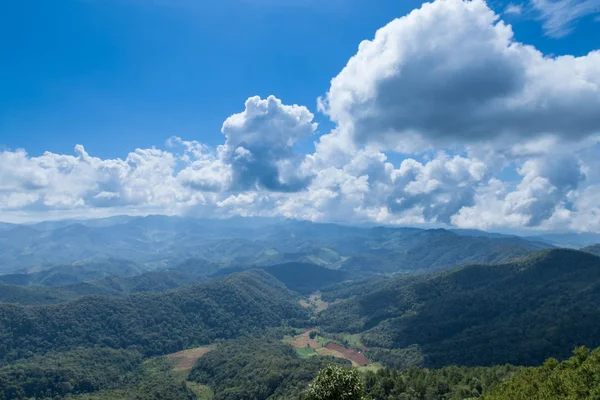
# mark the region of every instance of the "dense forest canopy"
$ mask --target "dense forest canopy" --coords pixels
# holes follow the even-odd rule
[[[547,245],[519,238],[440,230],[359,228],[291,222],[248,231],[244,239],[222,242],[214,232],[211,245],[224,255],[229,243],[239,255],[233,263],[190,257],[167,269],[117,260],[53,266],[0,275],[0,395],[0,399],[86,399],[241,400],[310,399],[309,384],[332,364],[344,369],[358,368],[349,375],[360,378],[361,396],[374,400],[594,398],[598,353],[579,348],[572,359],[562,362],[576,346],[600,347],[600,259],[591,247],[581,251],[558,249],[535,250]],[[133,230],[152,227],[157,237],[169,238],[171,225],[157,231],[151,218]],[[257,243],[279,238],[283,252],[267,250]],[[196,357],[181,355],[187,364],[181,370],[172,355],[184,349]],[[197,225],[177,221],[192,232]],[[472,260],[478,263],[448,268]]]
[[[319,315],[318,322],[325,330],[336,331],[362,332],[362,339],[367,347],[401,349],[418,345],[423,354],[425,365],[437,367],[450,364],[469,365],[488,365],[510,363],[517,365],[539,365],[549,356],[565,358],[576,345],[600,346],[600,307],[600,258],[587,253],[573,250],[548,250],[508,264],[467,266],[433,275],[395,278],[378,283],[364,283],[368,289],[365,293],[354,289],[358,295],[334,304]]]
[[[300,325],[307,319],[307,313],[298,304],[295,295],[267,273],[257,270],[234,275],[202,284],[164,293],[150,294],[144,293],[121,297],[90,296],[62,304],[27,307],[0,303],[0,360],[13,360],[33,354],[71,349],[81,346],[101,346],[113,348],[136,348],[146,355],[166,354],[194,345],[206,344],[218,338],[228,338],[259,331],[263,328],[280,325],[284,319]]]

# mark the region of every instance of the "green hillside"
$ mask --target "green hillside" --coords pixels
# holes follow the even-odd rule
[[[324,329],[336,332],[361,332],[365,346],[401,349],[418,345],[427,366],[441,366],[455,363],[465,365],[488,365],[510,363],[518,365],[539,365],[549,356],[565,358],[576,345],[600,346],[600,258],[587,253],[571,250],[548,250],[511,263],[498,265],[472,265],[433,275],[396,278],[370,285],[367,292],[332,305],[319,315],[319,322]]]
[[[217,348],[198,360],[191,372],[189,379],[212,388],[215,394],[214,400],[269,399],[298,399],[309,383],[320,369],[331,363],[349,365],[350,362],[329,357],[311,357],[306,360],[299,358],[295,350],[289,345],[285,344],[278,340],[246,338],[221,343]]]
[[[263,328],[280,325],[283,319],[301,324],[307,316],[306,312],[298,305],[294,294],[290,292],[279,282],[263,271],[250,271],[201,284],[164,293],[150,294],[136,294],[124,297],[87,296],[68,303],[39,306],[22,306],[0,303],[0,360],[13,360],[33,354],[41,354],[48,351],[61,351],[83,346],[101,346],[113,348],[138,348],[145,356],[170,353],[192,345],[206,344],[218,338],[230,338],[253,332],[258,333]]]

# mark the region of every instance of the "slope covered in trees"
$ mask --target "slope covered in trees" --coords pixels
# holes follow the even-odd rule
[[[329,357],[311,357],[306,360],[300,359],[293,348],[289,345],[273,339],[262,339],[246,338],[221,343],[217,348],[199,359],[197,363],[190,373],[189,379],[205,385],[212,387],[215,394],[214,400],[232,400],[253,399],[257,400],[276,399],[298,399],[306,389],[307,385],[314,377],[320,369],[331,363],[350,365],[348,361],[336,359]]]
[[[567,360],[560,362],[553,358],[548,359],[541,367],[523,369],[507,382],[495,387],[485,399],[490,400],[579,400],[586,399],[591,400],[600,398],[600,348],[593,351],[581,346],[575,350],[573,356]]]
[[[121,296],[142,292],[163,292],[183,286],[187,286],[207,281],[206,277],[175,270],[170,271],[150,271],[140,275],[124,277],[120,276],[107,276],[101,279],[59,286],[46,287],[39,285],[32,285],[28,286],[0,284],[0,302],[34,305],[48,304],[64,302],[88,295]]]
[[[396,278],[369,285],[367,292],[332,305],[319,315],[319,322],[324,329],[331,331],[363,332],[362,339],[366,346],[401,349],[417,345],[426,366],[441,366],[455,363],[465,365],[489,365],[509,363],[520,365],[539,365],[549,356],[566,357],[575,346],[582,345],[593,347],[600,345],[600,258],[584,252],[569,250],[549,250],[512,263],[497,265],[472,265],[434,275]]]
[[[129,261],[116,259],[109,259],[100,261],[88,261],[80,262],[69,265],[60,265],[47,268],[37,272],[28,273],[22,272],[0,275],[0,283],[22,285],[61,286],[99,279],[108,276],[130,277],[138,275],[148,271],[147,269]]]
[[[137,294],[124,297],[112,297],[90,296],[66,303],[40,306],[20,306],[0,303],[0,360],[12,360],[39,353],[67,350],[77,347],[98,345],[113,348],[136,348],[146,356],[174,352],[192,345],[209,343],[217,338],[230,338],[252,332],[257,332],[266,327],[280,325],[283,319],[300,326],[305,320],[308,313],[298,305],[294,294],[270,275],[257,269],[197,285],[163,293],[151,294]]]
[[[463,367],[451,366],[435,369],[410,368],[402,371],[387,368],[374,372],[369,372],[364,376],[365,386],[368,396],[373,400],[456,400],[480,398],[486,400],[591,400],[600,398],[600,349],[591,351],[583,347],[575,349],[572,357],[562,362],[552,358],[546,360],[543,365],[536,367],[517,367],[506,365],[487,367]]]
[[[70,287],[59,287],[27,286],[0,284],[0,303],[13,303],[25,305],[37,305],[58,303],[68,301],[86,295],[116,295],[113,291],[104,289],[88,283],[81,283]]]
[[[141,353],[135,351],[127,350],[97,349],[78,349],[68,352],[60,353],[52,352],[44,355],[22,360],[0,368],[0,400],[31,398],[53,398],[57,396],[62,397],[68,394],[93,392],[103,389],[115,388],[125,383],[127,376],[135,373],[142,361]]]

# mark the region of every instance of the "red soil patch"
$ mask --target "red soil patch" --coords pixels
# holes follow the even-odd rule
[[[330,342],[325,346],[328,349],[333,350],[340,353],[344,355],[344,357],[348,359],[354,363],[360,366],[370,365],[371,363],[363,354],[351,349],[346,348],[338,344]]]

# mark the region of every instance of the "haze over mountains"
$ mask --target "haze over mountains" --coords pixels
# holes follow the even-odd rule
[[[539,366],[547,357],[567,358],[576,346],[600,347],[600,252],[595,245],[578,250],[560,248],[537,237],[522,237],[471,230],[459,230],[349,226],[302,221],[246,218],[212,220],[161,216],[112,218],[103,220],[49,222],[27,226],[3,226],[0,232],[1,263],[0,294],[0,399],[50,398],[125,399],[159,395],[168,400],[299,399],[315,373],[330,362],[346,366],[358,354],[392,379],[404,379],[397,395],[413,393],[414,397],[381,397],[383,375],[364,375],[373,399],[422,399],[435,383],[417,384],[420,369],[402,371],[408,368],[438,368],[429,378],[444,381],[449,365],[471,366],[454,373],[461,381],[436,384],[434,399],[463,398],[494,393],[506,379],[522,379],[520,366]],[[191,348],[192,355],[215,351],[205,358],[193,358],[183,374],[161,357]],[[130,378],[114,380],[115,371]],[[307,331],[320,335],[311,342]],[[500,367],[508,362],[516,367]]]
[[[44,222],[32,225],[4,225],[0,233],[0,272],[10,272],[77,263],[102,262],[111,259],[124,260],[144,269],[174,268],[185,263],[202,262],[227,266],[266,265],[291,261],[307,262],[355,272],[395,274],[444,268],[472,262],[498,262],[511,258],[525,255],[533,251],[555,246],[538,239],[470,231],[427,230],[414,228],[361,227],[313,223],[305,221],[275,219],[241,218],[214,220],[160,216],[142,217],[118,217],[96,220]]]

